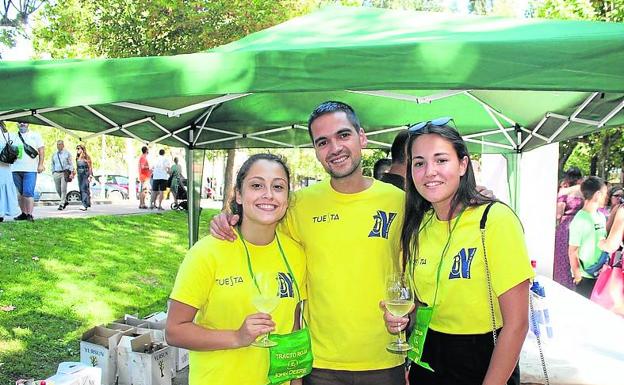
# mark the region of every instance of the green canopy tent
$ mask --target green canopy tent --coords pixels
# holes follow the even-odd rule
[[[320,102],[330,99],[346,101],[356,109],[373,147],[388,147],[396,132],[410,123],[450,115],[474,152],[506,154],[512,161],[519,153],[553,142],[624,124],[624,26],[620,23],[494,18],[362,8],[328,8],[300,17],[207,52],[179,56],[97,60],[73,60],[0,63],[0,78],[4,89],[0,97],[0,119],[50,125],[65,130],[77,129],[94,133],[84,139],[103,134],[132,137],[147,142],[186,147],[189,167],[189,194],[193,203],[189,217],[191,244],[197,239],[198,215],[201,150],[248,147],[310,147],[306,124],[310,111]]]

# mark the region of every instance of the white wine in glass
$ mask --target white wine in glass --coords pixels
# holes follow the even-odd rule
[[[254,293],[252,297],[252,303],[259,312],[270,314],[279,305],[279,282],[277,273],[272,273],[260,272],[255,275],[255,281],[257,285],[253,287]],[[251,344],[257,347],[270,347],[278,344],[268,339],[268,333],[259,337],[259,338]]]
[[[386,284],[386,298],[385,302],[387,310],[394,316],[398,317],[402,317],[408,314],[412,309],[414,305],[414,296],[411,283],[408,274],[400,273],[393,273],[387,277]],[[390,343],[387,347],[389,351],[400,353],[408,351],[412,348],[410,346],[403,337],[403,330],[399,333],[396,341]]]

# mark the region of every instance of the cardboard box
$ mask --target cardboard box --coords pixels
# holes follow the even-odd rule
[[[175,373],[184,369],[189,365],[189,351],[183,348],[171,347],[171,356],[173,372],[175,378]],[[144,319],[147,323],[147,327],[154,330],[162,330],[162,341],[166,342],[165,335],[167,313],[163,312],[157,312],[159,313],[154,313],[148,316]],[[156,334],[156,338],[161,338],[160,335]]]
[[[91,367],[79,362],[64,362],[59,364],[56,374],[46,380],[47,383],[57,385],[101,385],[101,368],[95,367]]]
[[[123,318],[113,321],[113,323],[131,325],[129,326],[140,327],[146,327],[146,321],[140,319],[133,315],[130,315],[126,314]]]
[[[171,385],[172,379],[172,369],[170,363],[170,347],[166,346],[152,353],[144,353],[144,346],[156,342],[150,334],[145,334],[130,340],[131,350],[129,354],[129,368],[131,385]]]
[[[132,350],[131,341],[135,338],[139,337],[144,334],[148,334],[151,332],[147,329],[139,329],[142,331],[146,331],[146,333],[135,332],[135,333],[124,335],[121,338],[119,343],[117,347],[117,385],[131,385],[130,370],[130,354]]]
[[[176,362],[176,370],[179,371],[183,370],[185,368],[189,365],[189,350],[182,348],[176,348],[176,358],[175,356]]]
[[[162,342],[166,344],[165,333],[166,324],[166,320],[164,321],[145,321],[145,326],[151,333],[155,341]],[[177,374],[176,371],[177,365],[176,367],[178,348],[174,347],[170,347],[170,365],[172,373],[172,378],[175,378]]]
[[[114,385],[116,381],[116,374],[117,370],[116,363],[117,356],[116,349],[122,335],[120,331],[106,328],[97,326],[83,333],[80,343],[80,362],[88,366],[101,368],[101,385]]]
[[[143,318],[145,321],[156,322],[161,322],[166,321],[167,317],[167,313],[165,312],[155,312],[157,313],[153,313]]]
[[[103,325],[99,325],[109,329],[116,330],[123,332],[131,331],[135,329],[135,327],[127,324],[117,323],[118,322],[113,322]]]

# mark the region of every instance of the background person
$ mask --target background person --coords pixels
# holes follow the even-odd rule
[[[4,216],[13,217],[20,212],[17,200],[17,193],[11,171],[11,165],[6,163],[0,162],[0,222],[4,222]],[[0,152],[3,149],[8,141],[13,141],[14,138],[11,137],[6,128],[4,121],[0,121]]]
[[[569,225],[575,215],[583,207],[583,196],[580,190],[580,186],[583,178],[580,170],[576,167],[571,167],[565,173],[564,180],[564,184],[570,187],[563,188],[558,192],[556,213],[557,225],[555,235],[555,243],[553,267],[553,279],[562,285],[572,290],[575,288],[570,270],[570,261],[568,256],[569,236]]]
[[[598,244],[601,250],[612,253],[621,248],[624,240],[624,205],[620,204],[611,212],[610,219],[612,223],[611,227],[608,231],[608,235],[606,239],[601,239]]]
[[[139,209],[147,209],[145,202],[147,191],[151,188],[150,183],[150,179],[152,174],[148,159],[148,155],[149,151],[147,146],[143,146],[141,150],[142,154],[139,159],[139,199],[140,203],[139,205]]]
[[[63,140],[57,140],[57,152],[53,154],[51,161],[51,168],[55,184],[56,190],[60,198],[58,210],[64,210],[68,204],[67,199],[67,186],[68,182],[65,177],[67,171],[70,175],[74,175],[74,168],[71,153],[65,149]]]
[[[223,241],[210,236],[203,238],[190,249],[179,270],[171,296],[171,304],[167,321],[166,337],[169,344],[190,349],[190,364],[189,385],[226,384],[266,385],[269,365],[267,350],[249,346],[259,335],[274,331],[280,334],[291,333],[298,308],[298,298],[305,299],[305,257],[300,246],[285,234],[275,230],[278,223],[286,213],[289,196],[290,173],[282,159],[272,154],[255,154],[245,161],[237,174],[234,195],[228,204],[241,220],[236,225],[242,235],[235,242]],[[278,272],[280,277],[279,304],[271,314],[258,313],[251,302],[255,291],[252,275],[264,271]]]
[[[39,133],[31,131],[28,123],[20,122],[18,125],[18,135],[14,136],[14,143],[18,149],[18,157],[11,167],[13,178],[18,194],[18,202],[21,210],[21,214],[13,219],[34,221],[32,214],[34,206],[34,192],[37,178],[37,174],[45,170],[44,164],[45,150],[43,139]],[[31,152],[25,150],[26,144],[35,151],[30,155],[27,153]]]
[[[606,208],[608,212],[607,223],[607,231],[610,231],[618,208],[620,207],[624,199],[624,189],[618,186],[614,186],[609,189],[606,205]]]
[[[91,206],[90,188],[90,184],[93,175],[92,162],[90,157],[88,154],[84,145],[79,144],[76,148],[77,153],[76,158],[76,165],[79,187],[82,205],[80,210],[85,211]]]
[[[374,179],[381,180],[384,174],[386,174],[389,170],[391,166],[391,160],[386,158],[381,158],[376,161],[373,167],[373,175]]]
[[[595,276],[586,271],[587,267],[594,265],[599,261],[602,251],[599,246],[599,241],[607,237],[605,215],[598,211],[607,196],[607,188],[602,178],[591,176],[581,183],[580,188],[584,198],[583,208],[576,213],[569,226],[569,256],[575,291],[590,299],[596,280]]]
[[[457,131],[448,125],[449,119],[416,124],[408,142],[410,168],[407,173],[405,213],[401,238],[403,253],[403,266],[411,273],[418,301],[433,308],[431,323],[423,329],[426,333],[422,358],[434,371],[429,371],[416,364],[410,365],[409,382],[415,385],[430,385],[519,384],[518,357],[528,329],[528,302],[529,280],[534,274],[530,264],[521,224],[514,212],[504,204],[496,203],[491,206],[486,222],[485,241],[486,255],[483,249],[479,223],[487,206],[494,201],[477,192],[474,174],[466,145]],[[386,311],[385,320],[389,331],[397,332],[405,327],[409,320],[404,317],[395,317]],[[497,345],[493,344],[493,328],[498,330]],[[489,279],[486,273],[486,265],[491,273]],[[490,286],[492,290],[490,298],[487,291]],[[495,326],[492,321],[492,310],[495,318]]]
[[[164,196],[164,192],[167,187],[167,182],[169,178],[170,166],[170,160],[164,157],[165,151],[164,149],[160,149],[159,154],[153,165],[152,172],[152,189],[150,209],[156,208],[156,202],[158,201],[157,210],[164,210],[162,203]]]
[[[178,188],[181,187],[182,179],[181,167],[178,163],[178,158],[174,157],[173,161],[174,163],[171,167],[170,172],[171,170],[171,183],[170,190],[173,195],[174,199],[174,205],[177,206],[178,204]]]
[[[392,163],[389,171],[382,176],[380,180],[385,183],[389,183],[405,191],[405,177],[407,166],[407,160],[406,145],[409,134],[407,130],[402,130],[396,135],[391,148],[391,153]]]

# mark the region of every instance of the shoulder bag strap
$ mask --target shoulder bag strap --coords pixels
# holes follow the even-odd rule
[[[65,171],[63,163],[60,157],[60,153],[58,151],[57,153],[57,157],[59,161],[59,163],[61,167],[61,171]],[[54,171],[53,169],[52,171]]]
[[[485,231],[487,219],[488,214],[492,206],[496,202],[490,202],[486,207],[482,215],[480,222],[480,228],[482,245],[484,257],[484,263],[486,275],[486,280],[488,288],[488,298],[490,307],[490,311],[492,324],[492,330],[493,342],[495,346],[497,341],[496,324],[494,306],[493,291],[491,281],[491,275],[487,258],[487,252],[485,242]]]

